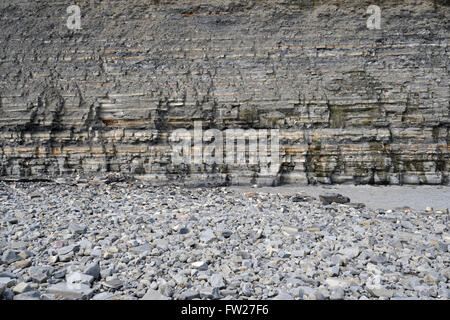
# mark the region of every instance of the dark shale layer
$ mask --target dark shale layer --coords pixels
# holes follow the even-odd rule
[[[366,26],[368,6],[374,1],[349,0],[331,1],[205,1],[34,1],[2,1],[0,6],[0,176],[28,177],[115,172],[143,177],[153,181],[191,181],[240,184],[319,183],[392,184],[449,184],[449,72],[450,6],[448,1],[376,1],[381,8],[381,30],[369,30]],[[266,174],[260,166],[196,165],[172,165],[169,135],[178,128],[192,129],[194,121],[201,121],[204,128],[280,129],[280,165],[278,174]],[[76,31],[67,29],[67,6],[78,3],[82,16],[82,29]]]

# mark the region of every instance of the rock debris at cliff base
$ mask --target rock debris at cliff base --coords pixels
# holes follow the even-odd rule
[[[301,194],[288,195],[238,191],[227,188],[186,188],[174,186],[152,186],[139,182],[112,182],[108,184],[91,180],[73,182],[0,183],[0,294],[2,299],[321,299],[450,299],[450,247],[449,217],[447,209],[417,211],[406,208],[393,210],[374,210],[348,201],[344,196],[332,196],[343,204],[321,204],[333,198],[329,194],[321,200]]]

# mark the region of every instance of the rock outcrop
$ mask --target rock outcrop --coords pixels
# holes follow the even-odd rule
[[[33,1],[17,0],[0,3],[0,176],[32,176],[118,172],[144,177],[153,181],[188,180],[222,183],[263,183],[449,184],[449,29],[450,7],[448,1],[376,1],[381,8],[381,30],[368,30],[366,23],[369,16],[366,11],[373,1],[357,0],[332,1],[268,0],[239,2],[226,0],[164,1],[125,0],[109,1],[75,1],[81,8],[82,30],[69,30],[67,25],[69,1]],[[279,129],[281,165],[277,173],[266,174],[258,165],[238,166],[198,164],[174,165],[171,160],[170,134],[178,128],[192,129],[196,120],[205,128]]]

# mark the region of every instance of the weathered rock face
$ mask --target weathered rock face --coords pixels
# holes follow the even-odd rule
[[[195,180],[238,183],[322,183],[449,184],[449,29],[450,7],[448,1],[376,1],[382,11],[381,30],[369,30],[365,24],[369,16],[366,11],[373,1],[296,1],[282,0],[237,2],[227,1],[146,1],[140,0],[80,1],[82,30],[68,30],[66,23],[70,1],[33,1],[17,0],[0,3],[0,175],[25,176],[104,172],[122,172],[164,181],[186,177]],[[192,129],[195,121],[201,121],[204,129],[214,128],[221,130],[229,128],[279,129],[281,166],[276,174],[266,174],[259,166],[199,165],[174,165],[171,160],[170,134],[178,128]]]

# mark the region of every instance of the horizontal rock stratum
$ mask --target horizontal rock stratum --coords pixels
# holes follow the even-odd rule
[[[395,184],[449,184],[449,31],[450,6],[448,1],[376,1],[381,10],[381,29],[367,28],[369,1],[354,0],[334,1],[275,0],[267,1],[145,1],[141,0],[93,1],[76,1],[81,11],[81,30],[70,30],[67,25],[69,1],[15,1],[0,3],[0,176],[33,176],[117,172],[144,177],[153,181],[196,181],[239,184],[320,183]],[[270,173],[259,165],[193,164],[173,165],[170,135],[179,128],[192,130],[196,121],[201,123],[203,129],[278,129],[280,142],[280,165],[278,171]]]

